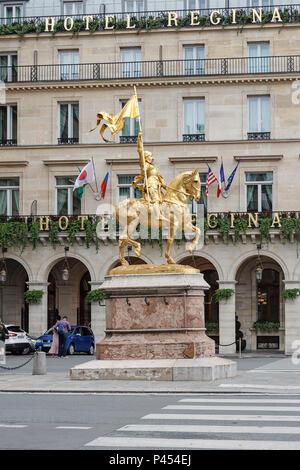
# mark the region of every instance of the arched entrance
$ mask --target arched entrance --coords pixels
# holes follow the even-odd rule
[[[89,325],[91,321],[91,307],[86,298],[87,294],[90,289],[90,283],[91,277],[87,268],[80,260],[70,257],[67,258],[69,275],[67,280],[63,278],[63,270],[65,266],[65,260],[61,258],[52,268],[48,277],[48,316],[47,321],[49,329],[56,321],[57,315],[67,315],[71,324]]]
[[[209,261],[203,257],[197,256],[190,256],[185,258],[178,262],[178,264],[183,264],[188,265],[200,270],[203,275],[205,280],[210,286],[209,290],[205,291],[205,321],[207,325],[210,322],[216,324],[219,322],[219,304],[215,300],[214,291],[218,289],[218,285],[217,281],[219,277],[216,269],[214,265]]]
[[[29,328],[29,314],[28,305],[24,301],[24,293],[28,288],[27,284],[28,280],[28,274],[22,264],[15,260],[10,258],[5,258],[7,276],[5,281],[0,281],[0,317],[5,324],[11,324],[18,325],[27,332]]]
[[[274,260],[267,256],[261,256],[259,260],[258,257],[251,257],[244,261],[238,270],[236,276],[236,314],[241,325],[241,329],[247,342],[247,350],[266,349],[271,349],[284,350],[284,304],[282,300],[281,294],[283,286],[284,273],[280,265]]]

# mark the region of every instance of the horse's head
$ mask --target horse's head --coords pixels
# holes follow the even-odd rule
[[[200,200],[201,192],[201,186],[199,174],[198,169],[196,169],[187,175],[186,175],[184,179],[184,184],[185,190],[188,194],[191,200],[196,199],[194,200],[198,201]]]

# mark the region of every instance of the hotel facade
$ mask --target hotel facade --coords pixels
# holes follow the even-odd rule
[[[67,314],[73,325],[90,324],[98,341],[103,337],[105,328],[104,307],[101,302],[88,302],[88,292],[99,289],[107,272],[118,264],[118,240],[110,236],[107,225],[113,205],[128,197],[138,197],[140,193],[130,183],[140,170],[136,144],[138,129],[137,121],[127,120],[121,134],[113,137],[111,143],[104,143],[98,131],[88,132],[95,126],[97,113],[102,110],[116,115],[137,87],[145,149],[151,151],[161,174],[168,183],[180,172],[198,169],[201,181],[201,203],[204,207],[204,243],[190,256],[184,240],[174,242],[173,255],[176,262],[198,267],[211,287],[205,296],[205,313],[208,332],[220,344],[219,351],[223,355],[235,353],[236,315],[248,350],[275,349],[291,355],[300,336],[300,218],[300,54],[300,10],[296,5],[250,4],[194,0],[155,2],[136,0],[101,3],[94,1],[4,1],[0,0],[0,79],[0,243],[1,247],[0,316],[6,324],[18,324],[33,335],[40,335],[54,324],[57,314]],[[131,263],[164,263],[165,240],[145,240],[140,260],[130,250],[127,254]],[[229,190],[217,198],[217,182],[211,185],[205,198],[207,172],[209,166],[218,179],[222,161],[226,182],[233,169],[237,169]],[[85,187],[81,200],[73,186],[79,172],[92,159],[98,182]],[[108,171],[109,177],[105,198],[99,200],[99,185]],[[41,297],[39,303],[28,303],[28,290]],[[191,212],[196,212],[195,203],[190,203]]]

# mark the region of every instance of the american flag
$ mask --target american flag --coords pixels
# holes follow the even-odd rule
[[[208,195],[208,189],[210,185],[216,181],[217,181],[217,179],[214,174],[210,168],[209,166],[208,168],[208,172],[206,182],[206,188],[205,197],[209,196]]]

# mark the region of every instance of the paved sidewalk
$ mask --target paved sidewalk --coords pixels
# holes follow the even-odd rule
[[[26,374],[21,368],[13,374],[3,372],[0,376],[0,392],[47,393],[174,393],[217,393],[238,393],[248,392],[259,393],[277,393],[300,394],[300,365],[293,364],[291,357],[274,354],[266,355],[254,354],[244,354],[242,360],[235,356],[228,358],[237,362],[238,373],[236,377],[228,379],[223,379],[212,382],[182,382],[156,381],[98,380],[79,381],[69,379],[69,364],[65,362],[66,368],[59,372],[49,372],[45,375],[34,375],[28,370]],[[82,363],[87,362],[86,357],[82,357]]]

